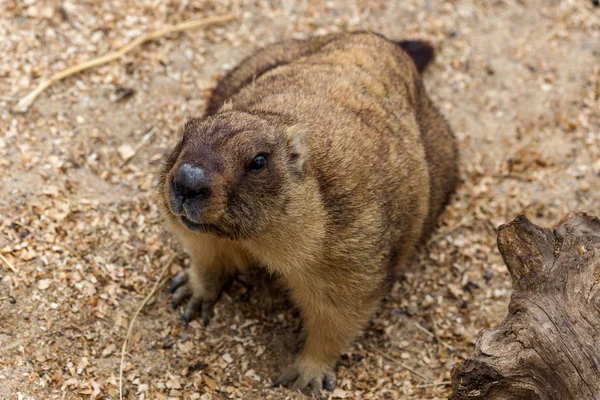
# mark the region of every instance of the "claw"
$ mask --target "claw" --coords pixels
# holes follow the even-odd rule
[[[300,375],[295,381],[291,387],[291,390],[296,391],[300,391],[307,387],[308,385],[311,381],[311,377],[301,374]]]
[[[187,300],[187,303],[184,308],[183,318],[187,326],[197,315],[201,315],[205,326],[207,326],[210,320],[214,315],[213,307],[219,298],[223,285],[221,281],[217,282],[219,291],[218,295],[209,290],[204,290],[200,283],[194,285],[193,276],[191,278],[187,271],[179,272],[171,281],[170,288],[172,295],[172,305],[174,310]]]
[[[202,304],[202,313],[204,326],[207,326],[210,320],[214,315],[214,302],[208,301],[204,301]]]
[[[291,384],[291,390],[300,391],[308,387],[313,395],[318,396],[323,390],[332,391],[335,389],[335,373],[331,371],[314,372],[302,371],[302,364],[290,367],[281,375],[275,379],[273,386],[287,386]]]
[[[175,292],[178,288],[188,282],[188,275],[185,271],[181,271],[171,280],[170,285],[170,291],[171,293]]]
[[[195,316],[197,311],[200,307],[202,303],[202,298],[200,297],[192,297],[188,302],[186,307],[184,313],[183,317],[187,325]]]
[[[336,385],[336,376],[334,372],[327,372],[323,380],[323,388],[328,391],[332,391],[335,389]]]
[[[273,384],[275,387],[287,385],[289,383],[295,380],[299,375],[299,373],[294,369],[291,368],[287,370],[282,374],[276,378]]]
[[[192,291],[190,287],[186,285],[183,285],[176,289],[172,299],[172,305],[173,309],[176,309],[181,303],[192,295]]]
[[[310,383],[311,391],[312,393],[316,394],[320,394],[323,388],[323,379],[322,379],[319,377],[312,379]]]

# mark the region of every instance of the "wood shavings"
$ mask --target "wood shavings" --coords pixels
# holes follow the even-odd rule
[[[117,51],[75,66],[69,68],[54,75],[48,79],[42,80],[34,90],[20,100],[15,107],[11,108],[13,112],[20,113],[26,112],[38,96],[51,85],[61,80],[78,73],[97,66],[105,64],[120,58],[136,47],[148,41],[162,37],[169,34],[213,24],[224,23],[235,19],[235,15],[223,15],[225,16],[212,17],[204,19],[189,21],[170,27],[148,33],[140,36]]]
[[[378,354],[385,359],[389,361],[393,362],[404,369],[405,369],[415,375],[429,382],[429,378],[428,378],[414,369],[408,366],[404,363],[382,352],[378,351],[377,352]]]
[[[123,382],[124,362],[125,355],[127,348],[127,344],[131,336],[133,326],[137,317],[139,313],[154,294],[160,283],[164,274],[170,266],[170,265],[174,258],[172,255],[171,257],[162,270],[154,286],[139,306],[133,315],[128,328],[127,332],[121,351],[121,359],[119,373],[119,396],[121,400],[122,400],[123,396],[123,389],[122,382]]]

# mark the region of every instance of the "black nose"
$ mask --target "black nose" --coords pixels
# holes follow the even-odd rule
[[[172,182],[173,190],[178,197],[183,201],[190,199],[200,200],[205,200],[210,194],[210,190],[205,170],[200,167],[189,164],[184,164],[174,173]]]

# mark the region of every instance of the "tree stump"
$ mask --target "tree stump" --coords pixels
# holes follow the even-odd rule
[[[600,399],[600,220],[584,213],[574,213],[566,216],[552,229],[539,228],[522,215],[507,224],[500,226],[498,234],[498,247],[512,278],[513,290],[507,317],[500,325],[484,330],[479,336],[474,353],[462,364],[455,367],[452,373],[453,391],[450,400],[467,399]]]

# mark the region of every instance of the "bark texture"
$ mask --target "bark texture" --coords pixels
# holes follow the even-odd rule
[[[522,215],[498,229],[498,247],[511,275],[514,290],[506,319],[500,325],[483,331],[478,339],[474,353],[466,362],[455,367],[452,374],[453,388],[452,400],[467,399],[600,399],[600,220],[585,213],[573,213],[566,216],[553,229],[539,228]]]

